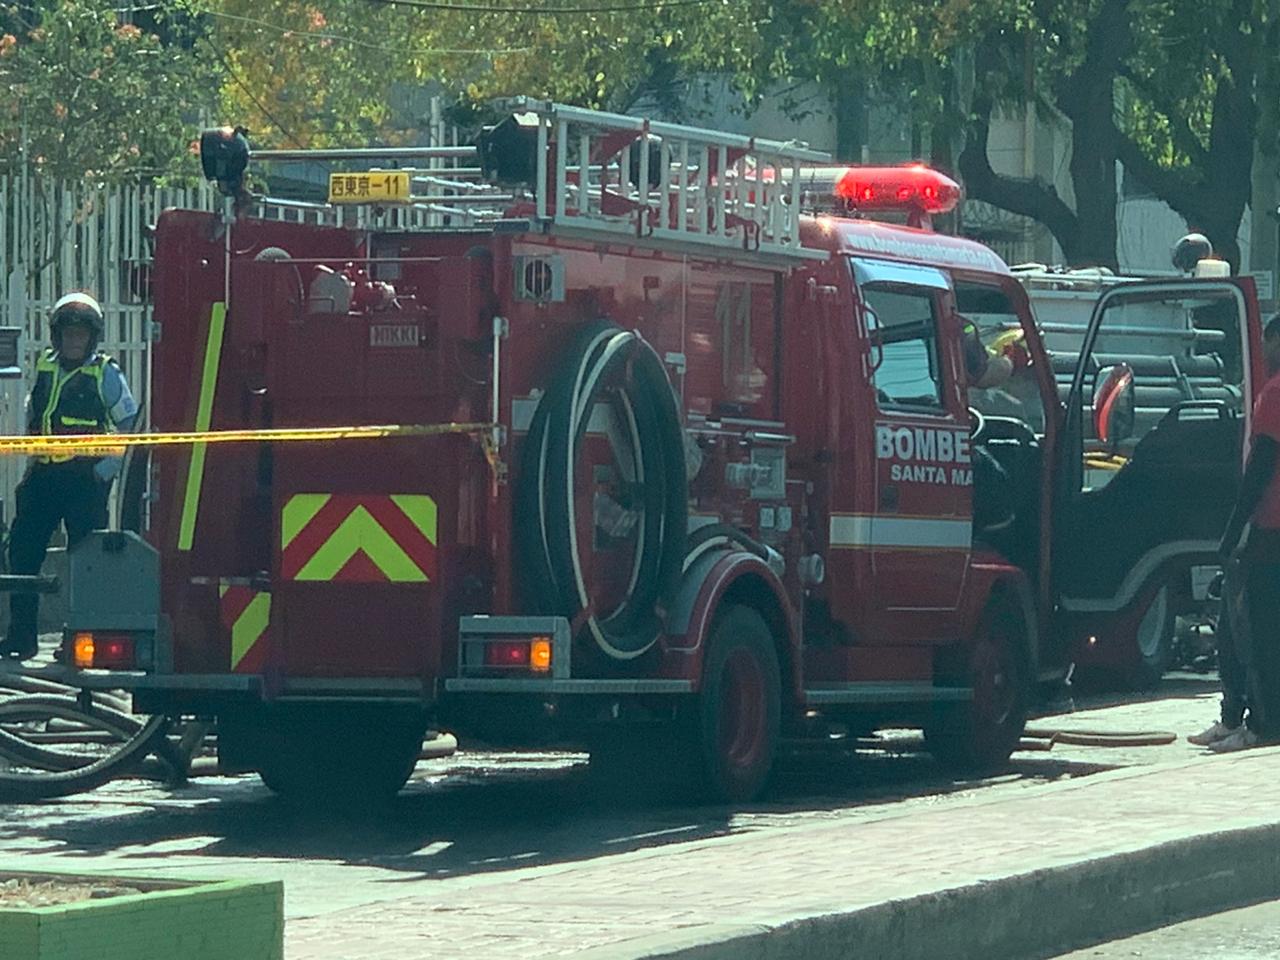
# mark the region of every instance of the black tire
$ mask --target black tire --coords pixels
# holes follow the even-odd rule
[[[936,704],[924,732],[927,749],[942,763],[965,772],[992,772],[1006,767],[1023,734],[1030,695],[1026,650],[1026,625],[1019,606],[1006,596],[997,596],[990,601],[971,644],[961,654],[959,667],[938,678],[939,683],[970,687],[974,697],[964,702]]]
[[[1164,584],[1153,597],[1138,626],[1135,638],[1138,659],[1130,676],[1130,689],[1141,692],[1150,691],[1156,687],[1173,662],[1176,649],[1176,618],[1170,587]]]
[[[414,719],[355,717],[290,717],[263,731],[264,740],[258,763],[260,777],[272,791],[292,801],[325,806],[384,802],[394,796],[410,778],[421,752],[427,722]]]
[[[767,624],[755,610],[734,604],[721,610],[711,631],[703,667],[702,688],[695,701],[688,732],[694,742],[698,781],[703,795],[714,802],[739,803],[752,801],[762,791],[772,770],[779,740],[781,708],[781,677],[774,639]]]

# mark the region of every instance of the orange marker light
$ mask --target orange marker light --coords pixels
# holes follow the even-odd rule
[[[533,671],[540,672],[547,672],[551,669],[552,661],[552,646],[550,640],[546,638],[534,638],[530,645],[530,666]]]
[[[95,654],[95,645],[93,633],[78,633],[74,635],[73,646],[73,659],[75,667],[84,669],[92,668]]]

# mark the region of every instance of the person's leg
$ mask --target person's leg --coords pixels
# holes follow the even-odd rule
[[[1250,637],[1248,727],[1264,741],[1280,740],[1280,563],[1250,562],[1246,566],[1247,585],[1246,596]]]
[[[1220,588],[1219,611],[1215,632],[1215,639],[1222,692],[1220,719],[1199,733],[1186,737],[1189,743],[1199,746],[1212,746],[1230,737],[1241,729],[1248,703],[1247,641],[1248,635],[1243,597],[1243,573],[1237,560],[1226,565]]]
[[[8,560],[10,573],[22,575],[34,575],[39,573],[45,558],[50,537],[61,518],[61,478],[57,468],[46,465],[35,465],[16,489],[16,515],[9,535]],[[37,594],[14,593],[10,598],[10,622],[6,639],[0,649],[5,656],[27,659],[36,652],[39,598]]]
[[[74,461],[74,468],[69,474],[63,512],[67,534],[68,550],[72,549],[92,531],[107,528],[108,524],[107,504],[110,486],[97,480],[92,471],[92,461]]]
[[[1245,615],[1243,573],[1238,561],[1228,565],[1222,587],[1221,607],[1215,633],[1219,671],[1222,688],[1221,723],[1226,729],[1238,728],[1243,721],[1248,699],[1247,649],[1248,629]]]

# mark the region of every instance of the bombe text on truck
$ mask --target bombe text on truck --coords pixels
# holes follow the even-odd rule
[[[779,740],[838,723],[859,734],[887,726],[919,726],[936,755],[969,768],[1001,765],[1017,745],[1036,686],[1060,679],[1090,639],[1129,651],[1171,568],[1213,557],[1216,521],[1177,508],[1193,489],[1236,482],[1245,402],[1260,381],[1256,298],[1250,280],[1212,276],[1122,284],[1100,297],[1066,384],[1059,384],[1019,279],[985,246],[931,231],[931,219],[960,201],[958,185],[926,167],[847,168],[798,145],[522,99],[472,147],[257,153],[253,163],[303,157],[366,168],[334,173],[329,204],[310,205],[297,223],[254,219],[244,181],[249,146],[240,132],[213,131],[201,142],[206,175],[237,200],[224,216],[167,210],[156,225],[154,428],[168,433],[385,424],[489,424],[483,431],[341,442],[165,445],[133,458],[123,499],[132,532],[97,535],[72,553],[68,636],[126,640],[130,662],[80,659],[80,683],[132,687],[139,710],[216,717],[223,769],[258,771],[274,790],[306,796],[395,792],[410,774],[426,725],[532,745],[550,736],[584,745],[600,768],[666,769],[722,800],[748,800],[766,783]],[[1134,389],[1167,387],[1148,359],[1125,354],[1133,331],[1172,319],[1179,333],[1172,367],[1190,377],[1217,377],[1235,392],[1175,398],[1155,417]],[[1006,380],[978,388],[978,367],[995,363],[969,333],[975,324],[986,344],[1007,343]]]

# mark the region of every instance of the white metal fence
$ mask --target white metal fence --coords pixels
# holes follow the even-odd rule
[[[210,189],[163,189],[145,184],[123,184],[104,188],[43,178],[30,172],[0,176],[0,325],[19,328],[23,375],[0,383],[0,428],[6,433],[23,431],[23,409],[35,357],[48,341],[48,309],[64,292],[87,290],[103,304],[105,316],[104,348],[116,357],[145,410],[149,409],[150,357],[149,351],[150,309],[141,287],[151,260],[146,231],[166,206],[209,208],[216,201]],[[0,497],[4,497],[6,522],[12,519],[12,494],[24,466],[21,458],[0,458]]]

